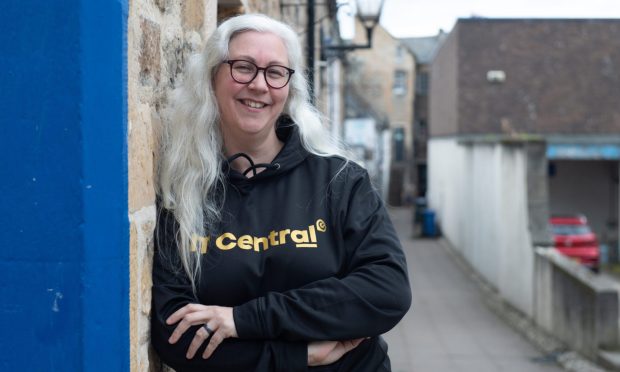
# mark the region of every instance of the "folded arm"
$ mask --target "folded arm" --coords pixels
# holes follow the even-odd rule
[[[151,322],[151,343],[162,361],[176,370],[189,371],[203,371],[207,370],[226,371],[306,371],[308,363],[308,345],[307,341],[259,340],[244,340],[233,338],[226,338],[217,346],[217,350],[206,360],[202,356],[206,343],[201,346],[193,358],[187,358],[187,354],[193,339],[202,325],[192,325],[181,334],[174,337],[174,344],[169,341],[179,322],[166,322],[174,313],[187,305],[200,303],[193,294],[190,283],[178,262],[174,240],[175,222],[171,213],[161,210],[158,216],[158,225],[155,238],[156,251],[154,256]]]

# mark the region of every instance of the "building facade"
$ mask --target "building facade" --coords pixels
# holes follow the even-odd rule
[[[413,193],[413,175],[415,169],[412,165],[413,143],[412,129],[414,96],[415,60],[404,45],[397,39],[392,36],[378,24],[374,30],[371,49],[357,49],[347,55],[346,65],[347,71],[345,96],[347,105],[345,109],[346,119],[357,119],[367,117],[374,119],[378,138],[383,138],[384,146],[375,150],[377,154],[374,158],[383,174],[378,175],[379,183],[382,187],[386,201],[392,205],[400,205],[411,200]],[[365,40],[365,31],[360,22],[356,22],[356,36],[353,41],[357,44],[364,44]]]
[[[551,214],[568,213],[581,213],[586,215],[603,245],[609,247],[612,256],[618,253],[618,173],[620,154],[620,83],[620,41],[616,36],[620,30],[620,20],[538,19],[489,19],[473,18],[459,20],[439,50],[431,66],[430,133],[429,148],[441,142],[471,140],[534,139],[546,141],[548,168],[549,208]]]

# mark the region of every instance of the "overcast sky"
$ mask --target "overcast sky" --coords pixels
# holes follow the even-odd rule
[[[494,18],[620,18],[620,0],[521,0],[517,1],[493,0],[385,0],[380,24],[396,38],[408,37],[429,36],[436,35],[440,28],[448,33],[452,28],[457,18],[467,18],[475,16]]]

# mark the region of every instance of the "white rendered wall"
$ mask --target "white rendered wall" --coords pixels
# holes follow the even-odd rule
[[[429,188],[428,193],[429,207],[435,209],[443,234],[452,244],[488,282],[495,286],[504,298],[527,315],[532,315],[533,264],[534,254],[528,224],[527,193],[526,181],[527,169],[525,147],[518,145],[506,145],[498,143],[477,143],[459,144],[456,139],[431,139],[429,143],[428,164]]]

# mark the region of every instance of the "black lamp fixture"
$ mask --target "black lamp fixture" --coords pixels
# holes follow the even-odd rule
[[[343,51],[359,49],[367,49],[372,48],[372,34],[375,27],[378,24],[383,6],[384,0],[356,0],[357,17],[366,30],[366,34],[367,40],[366,44],[356,44],[334,45],[322,45],[322,50],[338,50]]]
[[[385,0],[355,0],[357,7],[357,16],[364,26],[366,30],[367,38],[367,43],[362,45],[347,44],[343,45],[325,45],[321,37],[321,48],[321,56],[325,55],[325,51],[349,51],[357,49],[368,49],[372,47],[372,31],[379,21],[384,1]],[[306,34],[307,40],[307,73],[309,84],[310,101],[314,102],[314,64],[315,58],[314,54],[315,46],[314,35],[315,31],[315,0],[307,0],[307,30]],[[335,3],[335,0],[329,0]]]

